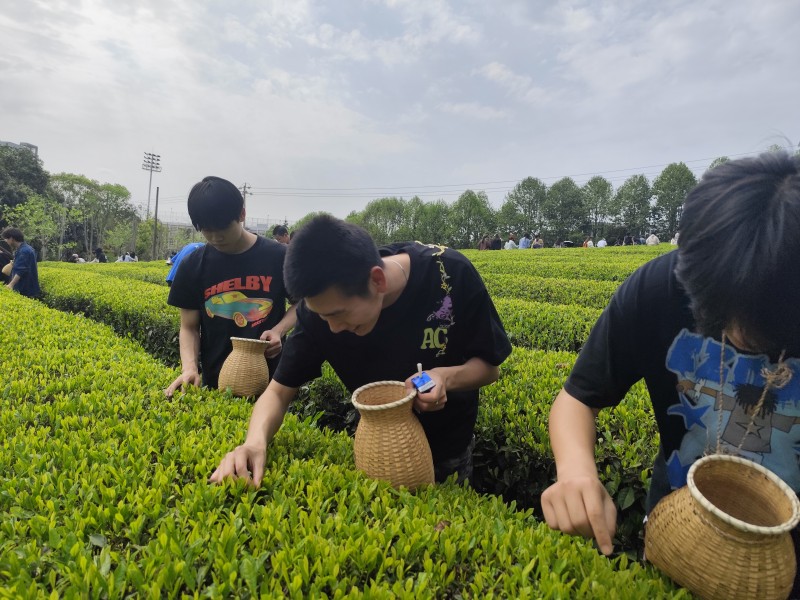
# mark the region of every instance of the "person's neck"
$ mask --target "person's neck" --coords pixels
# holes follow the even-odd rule
[[[231,254],[241,254],[247,251],[252,248],[256,241],[258,236],[255,234],[244,229],[243,228],[242,235],[236,248],[232,250]]]
[[[384,264],[384,272],[386,273],[388,288],[382,303],[382,307],[386,308],[396,302],[402,294],[406,287],[408,282],[408,276],[410,272],[410,260],[407,254],[399,254],[392,256],[383,258]]]

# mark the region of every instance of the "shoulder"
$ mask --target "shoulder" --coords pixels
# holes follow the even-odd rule
[[[257,238],[253,248],[257,253],[267,255],[271,257],[276,257],[283,261],[287,250],[287,246],[271,239],[268,239],[259,235]]]

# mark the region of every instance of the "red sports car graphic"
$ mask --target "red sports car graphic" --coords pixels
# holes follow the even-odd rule
[[[244,327],[250,322],[258,321],[267,317],[272,310],[273,300],[262,298],[248,298],[242,292],[234,291],[215,295],[205,301],[206,314],[211,318],[217,316],[232,319],[237,326]]]

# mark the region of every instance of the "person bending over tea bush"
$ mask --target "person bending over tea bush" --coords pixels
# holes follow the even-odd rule
[[[647,500],[647,512],[670,491],[685,485],[689,466],[705,454],[718,451],[738,454],[771,469],[797,492],[800,482],[800,305],[800,158],[771,152],[757,157],[733,161],[707,172],[683,203],[678,249],[645,264],[623,283],[596,323],[550,413],[550,435],[557,468],[557,481],[542,495],[542,508],[549,527],[569,533],[595,538],[602,553],[611,554],[617,511],[598,475],[594,461],[595,417],[600,409],[618,404],[632,385],[642,378],[648,387],[660,435],[660,445]]]
[[[512,349],[496,310],[476,269],[462,254],[442,246],[407,241],[378,248],[364,229],[329,216],[319,216],[299,230],[288,248],[284,275],[289,293],[298,300],[297,325],[284,346],[282,360],[271,382],[254,407],[245,443],[226,455],[210,478],[215,483],[229,476],[250,478],[257,487],[262,481],[267,448],[300,386],[320,375],[323,362],[328,361],[350,392],[365,384],[383,380],[405,380],[408,390],[413,389],[410,381],[420,362],[436,386],[417,395],[414,405],[431,447],[436,480],[442,481],[457,471],[459,480],[471,477],[474,426],[477,418],[479,388],[497,380],[500,366]]]

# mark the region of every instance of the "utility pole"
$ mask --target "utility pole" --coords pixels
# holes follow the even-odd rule
[[[151,196],[152,176],[153,171],[161,172],[160,159],[160,155],[145,152],[142,167],[143,170],[150,170],[148,193],[148,199],[146,215],[146,219],[149,219],[150,201]]]
[[[159,191],[159,187],[157,187],[155,206],[154,220],[153,229],[153,247],[151,260],[156,260],[157,245],[158,223],[158,207]]]
[[[247,183],[244,183],[242,187],[240,189],[242,193],[243,199],[243,207],[246,212],[246,200],[249,187]],[[246,223],[247,222],[243,223],[243,228],[244,226],[246,230]]]
[[[248,190],[252,187],[245,183],[244,183],[242,187],[240,189],[242,193],[243,197],[244,206],[246,209],[246,201]]]

